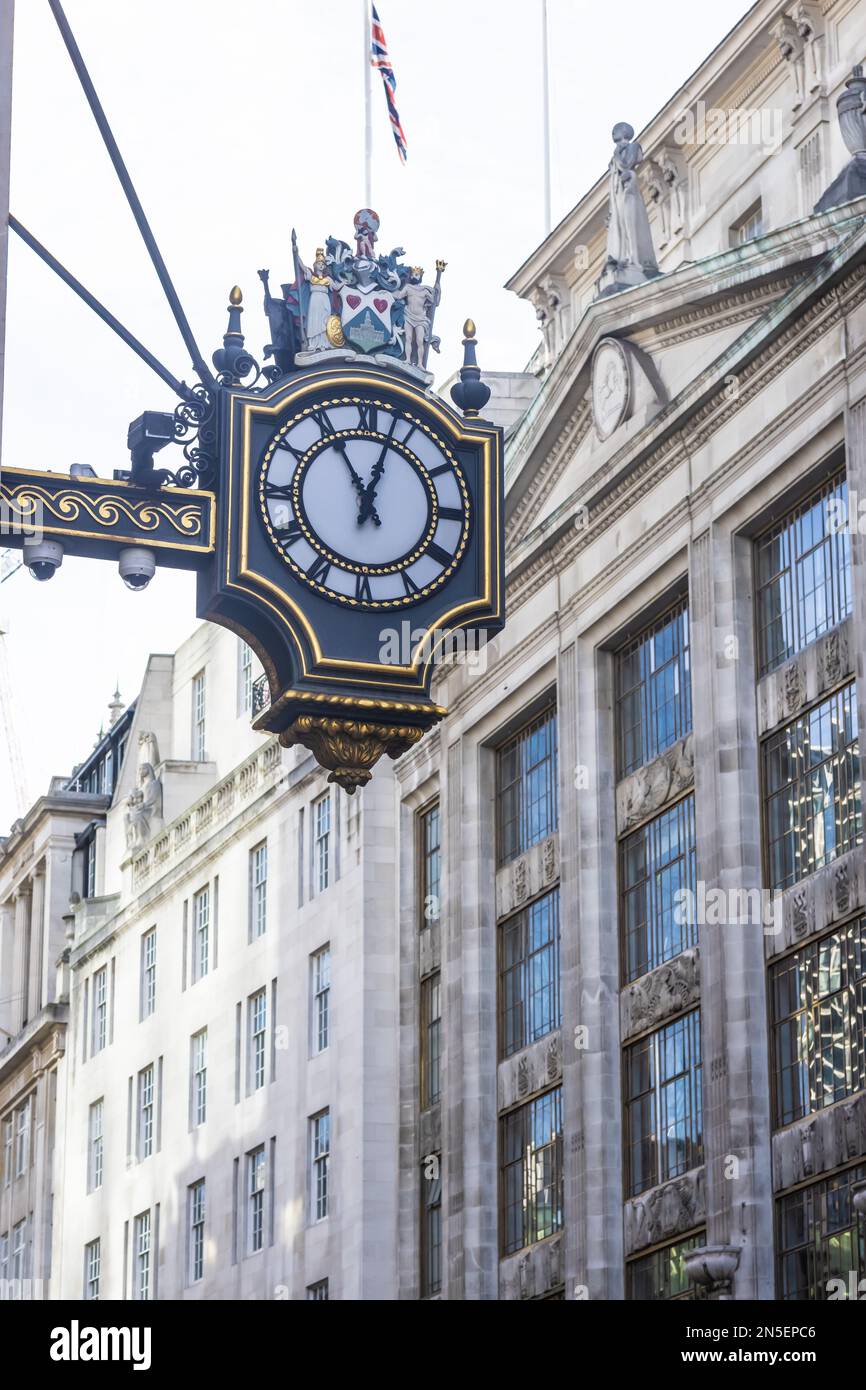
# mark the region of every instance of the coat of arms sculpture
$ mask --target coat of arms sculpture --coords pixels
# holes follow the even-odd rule
[[[268,270],[258,271],[265,289],[265,309],[271,328],[272,340],[265,351],[266,358],[272,357],[281,374],[298,367],[352,359],[360,356],[387,366],[400,359],[402,367],[429,385],[433,378],[426,368],[430,350],[439,351],[440,343],[433,331],[446,262],[437,259],[434,284],[425,284],[423,268],[402,263],[403,249],[397,246],[386,255],[376,255],[380,219],[373,209],[362,209],[354,216],[355,250],[345,241],[328,237],[324,247],[317,248],[311,265],[305,264],[299,252],[296,234],[292,233],[294,280],[282,286],[282,297],[271,295]]]

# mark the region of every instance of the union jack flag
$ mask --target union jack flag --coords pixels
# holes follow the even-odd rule
[[[372,67],[381,71],[390,121],[399,156],[404,163],[407,158],[407,143],[395,102],[396,80],[388,52],[384,32],[374,4],[372,11],[371,43],[370,60]]]

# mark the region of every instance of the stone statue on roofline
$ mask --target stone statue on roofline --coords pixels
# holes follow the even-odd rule
[[[609,165],[609,185],[610,195],[608,219],[607,260],[597,283],[597,298],[644,283],[659,274],[653,246],[648,217],[636,173],[644,159],[642,148],[634,138],[634,128],[625,121],[613,127],[614,152]]]

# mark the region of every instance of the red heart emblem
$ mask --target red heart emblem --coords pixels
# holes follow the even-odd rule
[[[349,294],[346,296],[348,305],[353,309],[357,308],[362,302],[360,295]]]
[[[388,300],[378,298],[373,301],[376,308],[381,314],[388,308]]]

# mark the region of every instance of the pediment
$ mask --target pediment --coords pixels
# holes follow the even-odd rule
[[[545,525],[591,476],[619,455],[641,447],[641,439],[657,430],[659,418],[673,415],[697,391],[733,389],[737,365],[779,330],[780,319],[793,310],[825,268],[832,272],[865,223],[858,205],[859,216],[838,208],[836,217],[819,216],[702,262],[688,263],[641,286],[590,304],[545,380],[532,410],[509,438],[506,465],[506,521],[509,552],[531,534],[544,534]],[[616,350],[604,351],[611,339]]]

